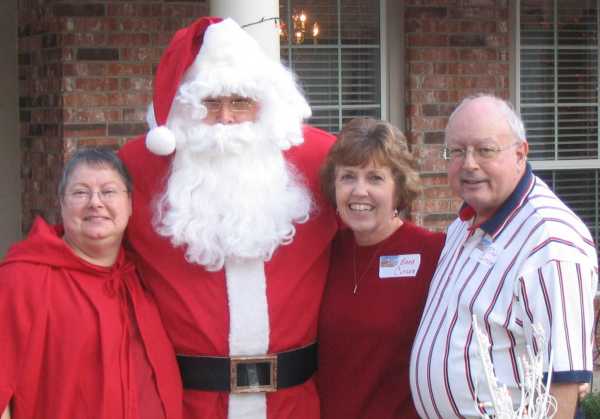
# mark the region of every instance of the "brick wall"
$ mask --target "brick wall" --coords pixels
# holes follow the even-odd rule
[[[97,1],[83,1],[21,0],[19,4],[19,77],[23,199],[23,231],[28,231],[35,215],[42,215],[50,222],[58,221],[56,190],[64,160],[78,147],[97,145],[118,148],[126,139],[144,132],[146,106],[151,101],[153,75],[161,53],[175,30],[186,25],[194,18],[208,14],[208,2],[200,0],[176,1],[165,0]]]
[[[485,91],[507,98],[509,94],[509,11],[507,0],[407,0],[405,4],[406,53],[407,93],[406,98],[407,120],[407,135],[419,154],[421,171],[425,186],[424,192],[413,208],[413,218],[418,223],[434,229],[443,229],[455,217],[460,201],[454,198],[448,187],[445,172],[445,164],[440,158],[443,141],[443,131],[450,113],[461,98],[472,93]]]

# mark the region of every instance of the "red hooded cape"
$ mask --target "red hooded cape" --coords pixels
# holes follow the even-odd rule
[[[181,417],[181,385],[174,355],[154,304],[142,287],[133,264],[122,249],[114,266],[109,268],[92,265],[77,257],[61,238],[61,228],[50,226],[38,217],[27,239],[12,247],[0,268],[0,413],[11,400],[12,419],[57,419],[96,418],[100,419],[153,418],[177,419]]]

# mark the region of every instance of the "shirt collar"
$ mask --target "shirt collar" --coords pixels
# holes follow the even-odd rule
[[[521,206],[533,187],[535,180],[530,164],[527,161],[525,172],[514,190],[506,200],[497,210],[492,217],[480,225],[470,227],[473,229],[480,228],[486,233],[493,237],[499,234],[513,212]],[[463,222],[473,218],[476,214],[474,209],[464,202],[459,211],[459,217]]]

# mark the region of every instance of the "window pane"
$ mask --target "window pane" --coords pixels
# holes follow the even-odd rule
[[[309,120],[310,124],[318,127],[332,133],[337,133],[340,129],[340,122],[339,124],[340,117],[338,109],[321,109],[313,107],[312,112],[312,116]]]
[[[597,44],[597,33],[598,33],[595,1],[577,0],[562,0],[557,2],[558,6],[557,26],[558,30],[558,43],[561,45],[578,45],[576,46],[586,45],[593,46]]]
[[[308,48],[297,48],[292,50],[291,57],[293,65],[293,69],[301,82],[305,94],[311,106],[334,105],[339,105],[338,67],[339,63],[337,48],[324,48],[320,49]]]
[[[281,59],[297,74],[313,112],[313,116],[308,122],[331,132],[338,132],[348,115],[363,114],[381,118],[381,83],[379,1],[347,0],[281,0],[280,5],[280,15],[287,24],[287,30],[281,38]],[[293,35],[293,14],[299,15],[302,10],[306,16],[306,33],[299,37]],[[308,33],[314,22],[318,23],[320,33],[316,37]]]
[[[303,0],[280,0],[280,16],[284,24],[284,28],[281,39],[281,45],[290,43],[298,45],[307,45],[311,44],[326,45],[337,44],[339,38],[337,4],[337,0],[321,0],[317,1]],[[299,31],[302,32],[302,23],[292,18],[294,16],[300,17],[303,13],[306,18],[303,25],[304,29],[302,38],[302,42],[295,43],[299,40],[294,34]],[[319,32],[315,38],[313,35],[313,29],[316,22]]]
[[[342,65],[342,100],[344,105],[355,104],[379,105],[380,101],[379,48],[344,48],[341,53]]]
[[[597,113],[598,107],[576,106],[563,106],[558,109],[558,159],[595,159],[598,155],[598,127],[597,125],[598,117]]]
[[[595,50],[566,49],[568,50],[558,50],[557,65],[557,101],[560,103],[593,103],[597,101],[598,93],[598,71],[597,62],[599,53]]]
[[[555,95],[555,63],[553,50],[527,49],[522,49],[521,54],[521,103],[523,106],[536,103],[554,103]]]
[[[537,1],[521,1],[520,20],[521,46],[550,46],[554,44],[554,0],[541,0]]]
[[[556,136],[555,123],[556,123],[555,106],[536,106],[534,107],[522,107],[521,111],[521,115],[526,127],[527,138],[530,146],[529,154],[529,158],[533,160],[556,160],[557,149],[555,140]]]
[[[535,160],[591,160],[600,159],[598,125],[599,116],[598,87],[598,0],[520,0],[520,48],[519,55],[520,81],[519,108],[525,124],[530,142],[530,159]]]
[[[373,0],[366,1],[364,0],[341,0],[341,40],[344,45],[371,45],[380,43],[379,18],[379,1]]]
[[[556,193],[558,197],[576,213],[588,227],[596,244],[598,254],[600,255],[600,199],[599,195],[600,185],[600,170],[564,170],[558,171],[536,171],[536,175],[546,182],[551,189]]]

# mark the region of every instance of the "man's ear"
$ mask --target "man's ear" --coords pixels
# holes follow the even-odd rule
[[[527,160],[527,157],[529,149],[529,146],[527,140],[525,140],[516,146],[516,151],[519,163],[523,162],[524,164]]]

